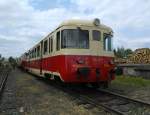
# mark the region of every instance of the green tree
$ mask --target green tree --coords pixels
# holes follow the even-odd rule
[[[118,46],[118,48],[114,50],[114,53],[116,57],[121,58],[126,58],[128,55],[133,53],[133,51],[132,50],[128,48],[129,49],[125,49],[124,47],[119,48]]]
[[[0,56],[0,66],[2,66],[5,59],[6,58],[2,57],[1,53]]]
[[[125,52],[126,56],[128,56],[128,55],[133,53],[134,52],[130,49],[126,49]]]
[[[10,64],[14,69],[17,63],[16,62],[16,58],[15,60],[12,56],[8,58],[8,60]]]

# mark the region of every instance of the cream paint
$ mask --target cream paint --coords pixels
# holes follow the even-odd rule
[[[45,56],[43,53],[42,57],[45,58],[60,55],[86,55],[99,56],[103,56],[114,57],[114,53],[111,51],[104,51],[103,48],[103,33],[113,33],[112,29],[111,28],[104,25],[95,26],[93,23],[93,21],[85,20],[68,20],[70,21],[66,21],[61,24],[60,25],[59,27],[52,32],[47,35],[47,36],[32,48],[29,50],[31,51],[35,48],[37,48],[40,44],[40,53],[41,51],[41,41],[43,41],[48,40],[48,52]],[[89,30],[89,49],[60,49],[60,51],[56,51],[56,34],[59,30],[61,33],[61,30],[66,29],[77,29],[75,28],[79,27],[84,30]],[[92,37],[92,30],[99,30],[101,33],[101,40],[99,41],[94,41]],[[53,52],[49,53],[49,38],[52,36],[53,36]],[[40,57],[38,57],[30,59],[28,57],[26,58],[23,54],[22,58],[28,61],[30,60],[31,61],[40,59]],[[42,48],[42,53],[44,49],[44,48]],[[61,42],[61,37],[60,40]],[[44,47],[44,45],[42,46]]]
[[[61,80],[64,81],[61,76],[59,72],[55,72],[44,70],[42,70],[42,74],[40,74],[40,69],[30,68],[28,68],[29,72],[33,73],[34,74],[39,76],[40,77],[44,77],[45,72],[47,74],[51,74],[52,76],[53,81],[54,79],[54,75],[58,76],[58,78],[59,76]]]

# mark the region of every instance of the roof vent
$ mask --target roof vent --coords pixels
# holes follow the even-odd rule
[[[95,26],[99,26],[100,24],[100,20],[97,18],[95,18],[93,22]]]

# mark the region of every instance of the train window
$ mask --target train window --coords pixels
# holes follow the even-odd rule
[[[48,46],[47,48],[48,44],[47,40],[45,41],[44,42],[44,54],[46,54],[48,50]]]
[[[30,54],[30,55],[32,59],[32,50]]]
[[[37,51],[35,47],[34,54],[35,59],[36,57],[36,53]]]
[[[50,42],[51,40],[51,46],[50,44],[51,48],[51,52],[53,52],[53,38],[51,38]]]
[[[49,39],[49,54],[51,51],[51,36]]]
[[[104,50],[108,51],[112,51],[113,50],[112,47],[112,36],[108,34],[104,34],[103,36],[104,40]]]
[[[100,41],[101,37],[101,35],[100,31],[97,30],[93,30],[92,33],[93,40]]]
[[[33,48],[33,59],[35,56],[35,50]]]
[[[57,51],[60,50],[60,32],[61,31],[57,32],[56,39],[56,49]]]
[[[30,50],[30,58],[32,58],[32,52]]]
[[[34,50],[32,50],[32,58],[34,58]]]
[[[31,58],[34,58],[34,50],[32,51],[32,55],[33,57]]]
[[[89,48],[89,32],[88,30],[74,29],[66,29],[62,31],[61,36],[61,48],[80,48],[85,49]]]
[[[30,50],[28,53],[29,53],[29,58],[31,58],[30,54]]]
[[[30,60],[32,58],[31,54],[31,50],[29,53]]]
[[[33,52],[32,54],[34,59],[34,50],[34,48],[32,52]]]
[[[41,56],[40,55],[40,46],[38,46],[37,49],[37,57]]]

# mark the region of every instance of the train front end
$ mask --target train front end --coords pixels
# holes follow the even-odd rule
[[[97,19],[93,21],[73,21],[69,22],[62,27],[61,36],[61,52],[64,56],[65,67],[61,69],[61,75],[64,81],[67,82],[89,83],[93,84],[102,83],[108,84],[109,83],[115,78],[114,73],[114,67],[115,69],[114,60],[114,54],[112,48],[112,43],[113,33],[112,29],[104,25],[100,24],[99,20]]]

